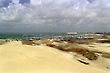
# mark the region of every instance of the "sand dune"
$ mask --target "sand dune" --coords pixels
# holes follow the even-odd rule
[[[90,65],[86,65],[79,62],[72,56],[69,54],[63,52],[56,49],[45,46],[37,46],[21,45],[23,44],[19,41],[20,42],[13,41],[8,43],[7,43],[3,45],[0,45],[0,73],[110,73],[110,71],[97,67],[99,66],[97,64],[95,67]]]

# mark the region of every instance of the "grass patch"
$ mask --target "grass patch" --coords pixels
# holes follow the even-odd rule
[[[22,40],[22,44],[27,45],[35,45],[36,43],[34,41],[30,40]]]
[[[102,57],[110,59],[110,53],[105,53],[101,55],[103,56]]]
[[[0,45],[2,45],[10,41],[6,40],[0,40]]]
[[[90,44],[91,42],[95,42],[95,40],[93,39],[73,39],[69,38],[71,39],[66,39],[62,40],[65,41],[69,43],[73,43],[84,44]]]
[[[74,52],[83,56],[90,60],[97,60],[98,58],[98,56],[94,53],[96,52],[93,52],[81,47],[76,44],[72,44],[68,43],[69,44],[63,44],[62,46],[62,42],[60,45],[60,43],[56,45],[50,42],[49,41],[46,45],[50,47],[52,47],[58,49],[62,51],[69,52]]]

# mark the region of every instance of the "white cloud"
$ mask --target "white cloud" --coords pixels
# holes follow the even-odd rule
[[[31,0],[31,4],[34,5],[38,5],[42,4],[42,0]]]
[[[19,2],[19,0],[12,0],[13,3],[18,4]]]
[[[6,27],[6,31],[9,26],[9,29],[14,29],[12,30],[18,31],[18,29],[21,29],[21,31],[109,31],[110,24],[109,26],[110,20],[110,9],[109,5],[110,1],[108,0],[103,1],[101,0],[94,0],[94,2],[90,3],[86,0],[58,0],[60,1],[52,0],[41,0],[43,1],[37,0],[32,0],[34,5],[36,4],[36,6],[30,5],[28,5],[24,6],[20,4],[12,5],[11,5],[7,8],[1,8],[0,16],[0,27]]]

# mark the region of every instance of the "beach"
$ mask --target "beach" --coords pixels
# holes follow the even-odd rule
[[[95,64],[95,62],[91,62],[92,65],[86,65],[82,63],[81,63],[74,58],[71,54],[64,52],[54,48],[43,45],[34,46],[30,45],[24,45],[20,42],[22,41],[13,41],[6,43],[2,45],[0,45],[0,73],[110,73],[110,70],[108,70],[104,68],[100,68],[98,64],[99,63]]]
[[[0,0],[0,73],[110,73],[110,0]]]

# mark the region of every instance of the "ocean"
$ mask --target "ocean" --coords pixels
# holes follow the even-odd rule
[[[32,37],[36,37],[45,38],[49,37],[62,36],[66,36],[68,34],[64,33],[0,33],[0,39],[23,39]]]

